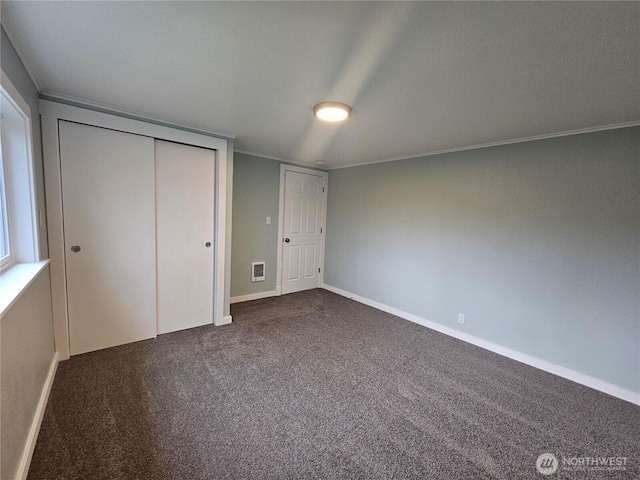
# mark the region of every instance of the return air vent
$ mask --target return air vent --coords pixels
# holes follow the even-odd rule
[[[266,280],[265,279],[265,262],[253,262],[251,272],[252,270],[252,283],[254,282],[258,282]]]

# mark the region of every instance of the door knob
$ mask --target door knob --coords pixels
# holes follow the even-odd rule
[[[289,244],[290,240],[289,238],[285,238],[284,240],[287,244],[288,242]]]
[[[209,248],[210,246],[211,248],[211,242],[206,242],[205,245],[205,247]]]
[[[70,248],[70,250],[75,253],[76,253],[81,251],[81,247],[77,245],[75,245]]]

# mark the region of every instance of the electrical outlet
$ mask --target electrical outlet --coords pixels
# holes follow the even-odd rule
[[[464,324],[465,322],[465,315],[461,313],[459,313],[458,316],[458,323],[460,324]]]
[[[266,224],[269,225],[271,224],[271,217],[266,217]]]

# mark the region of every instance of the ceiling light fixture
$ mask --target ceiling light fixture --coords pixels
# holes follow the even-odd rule
[[[351,107],[343,103],[331,101],[322,102],[314,106],[313,111],[315,116],[320,119],[329,122],[337,122],[342,121],[350,117],[352,111]]]

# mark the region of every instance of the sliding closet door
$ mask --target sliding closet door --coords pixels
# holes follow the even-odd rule
[[[158,330],[159,334],[213,323],[214,219],[215,151],[202,148],[156,140],[156,187]]]
[[[154,337],[156,333],[155,209],[154,192],[154,142],[152,138],[68,122],[60,121],[59,128],[69,324],[70,352],[73,355]]]

